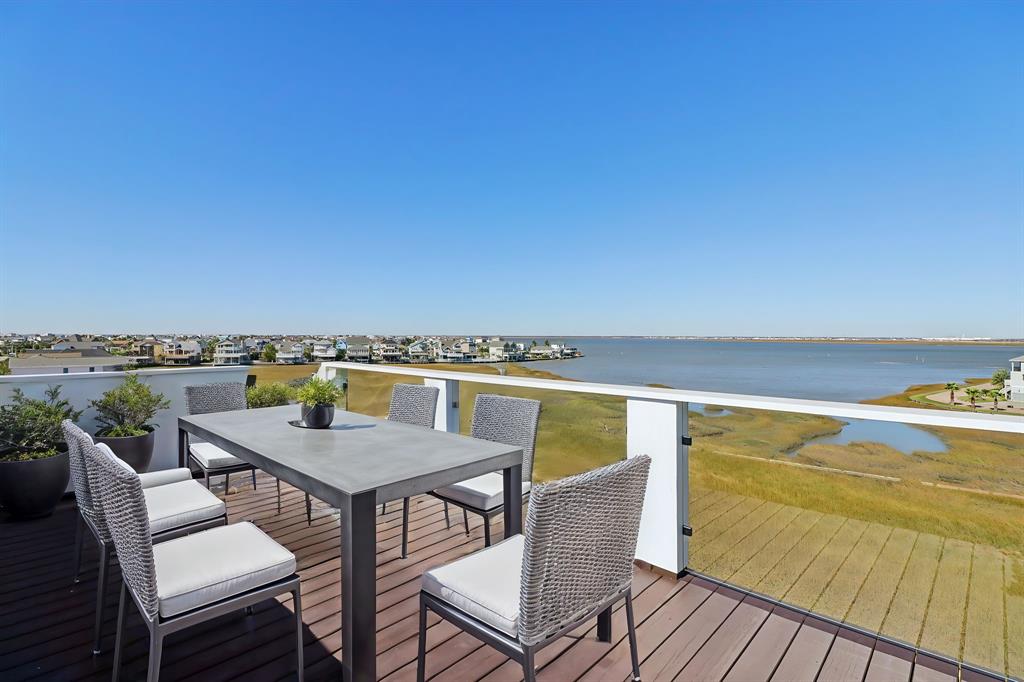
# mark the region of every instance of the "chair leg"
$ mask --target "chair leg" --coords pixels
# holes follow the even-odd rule
[[[419,631],[418,638],[417,675],[417,682],[424,682],[425,676],[426,637],[427,608],[421,597],[420,604]]]
[[[281,510],[281,486],[280,479],[276,479],[277,495],[277,512],[280,516]]]
[[[489,547],[491,544],[490,517],[486,515],[483,516],[484,527],[484,531],[485,547]]]
[[[209,472],[204,469],[203,471],[205,484],[208,490],[210,490],[211,486],[211,484]]]
[[[297,678],[299,682],[303,682],[304,678],[304,654],[303,631],[303,622],[302,618],[300,588],[292,592],[296,625],[296,662]]]
[[[625,604],[627,620],[628,635],[629,639],[634,682],[640,682],[641,679],[640,674],[639,659],[635,625],[631,591],[627,591],[625,599]]]
[[[523,668],[524,682],[535,682],[536,678],[535,663],[534,652],[532,648],[528,646],[524,648],[522,666]]]
[[[386,502],[383,502],[381,506],[381,514],[382,516],[386,514]]]
[[[76,525],[75,548],[75,565],[73,581],[76,584],[80,582],[80,573],[82,549],[84,538],[85,522],[80,513]]]
[[[306,512],[307,518],[307,525],[311,525],[311,500],[310,496],[307,492],[305,495]]]
[[[463,507],[463,513],[465,529],[465,534],[468,536],[470,533],[468,518],[468,514],[467,510]]]
[[[97,581],[97,598],[94,630],[93,651],[94,656],[101,653],[102,627],[104,614],[104,606],[107,586],[110,555],[110,543],[100,542],[100,550],[99,567]]]
[[[256,489],[256,471],[254,468],[251,472],[252,482],[254,492]]]
[[[446,529],[450,529],[451,525],[450,524],[449,510],[448,503],[444,501],[444,516],[446,524]]]
[[[410,498],[406,497],[403,501],[403,518],[402,537],[401,556],[404,560],[407,556],[408,546],[408,528],[409,520]]]
[[[149,665],[147,678],[147,682],[158,682],[162,653],[163,637],[158,631],[152,631],[150,637],[150,642]]]
[[[113,671],[112,678],[113,682],[117,682],[119,678],[121,665],[123,644],[123,638],[126,602],[128,598],[126,584],[122,581],[120,592],[118,608],[117,625],[115,640],[115,646],[113,664]]]
[[[230,485],[229,481],[230,477],[230,473],[226,473],[228,474],[225,474],[225,479],[224,498],[226,499],[227,496],[229,491]]]

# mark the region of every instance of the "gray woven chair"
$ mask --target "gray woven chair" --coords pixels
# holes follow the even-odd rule
[[[191,415],[247,409],[246,388],[245,383],[220,383],[186,386],[185,393],[187,414]],[[188,464],[194,464],[203,474],[207,488],[210,488],[210,477],[214,475],[225,475],[225,496],[229,488],[230,474],[241,472],[251,472],[253,488],[256,489],[256,468],[250,464],[214,445],[206,442],[194,442],[186,432],[188,440]],[[281,492],[280,481],[276,479],[277,491],[277,512],[281,513]]]
[[[225,503],[195,481],[187,468],[138,474],[146,501],[153,541],[157,543],[189,533],[227,524]],[[96,607],[93,644],[93,654],[101,653],[102,627],[110,561],[114,546],[102,507],[98,504],[92,490],[100,485],[98,474],[90,469],[85,460],[85,448],[94,446],[92,438],[68,419],[61,423],[68,449],[74,490],[79,514],[79,522],[76,529],[74,582],[78,583],[85,530],[90,532],[99,548]]]
[[[147,682],[156,682],[159,676],[163,640],[167,635],[288,592],[293,596],[296,622],[297,670],[300,681],[304,675],[300,589],[294,555],[250,523],[246,522],[215,528],[155,545],[152,541],[149,515],[139,476],[110,452],[104,445],[83,447],[88,469],[97,472],[92,492],[98,499],[119,557],[123,580],[120,593],[112,680],[119,680],[128,594],[134,601],[149,631],[150,640]]]
[[[393,386],[387,420],[429,428],[433,428],[439,391],[436,387],[413,384],[399,384]],[[407,526],[410,504],[410,498],[403,498],[403,527]],[[408,543],[407,533],[403,532],[402,549],[401,556],[406,559]],[[382,506],[381,514],[386,513],[386,501]]]
[[[489,394],[478,394],[474,403],[471,436],[483,439],[521,447],[523,451],[522,476],[523,500],[529,496],[537,431],[541,406],[540,401]],[[462,509],[466,534],[469,534],[468,512],[480,515],[484,522],[485,546],[491,546],[490,521],[504,512],[503,477],[500,472],[494,472],[435,490],[431,494],[445,502],[445,513],[446,525],[450,526],[446,505],[451,504]],[[407,535],[407,523],[402,533]]]
[[[651,458],[639,455],[597,470],[536,487],[531,497],[524,533],[424,574],[421,595],[417,680],[424,681],[428,609],[521,664],[526,682],[535,680],[535,652],[591,619],[598,616],[598,639],[611,642],[611,608],[621,599],[625,604],[634,680],[641,679],[631,595],[634,556]]]

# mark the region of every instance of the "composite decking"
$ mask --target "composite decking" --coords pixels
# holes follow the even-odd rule
[[[679,581],[637,568],[633,584],[644,680],[866,680],[943,682],[985,678],[977,673],[943,661],[692,575]],[[71,502],[64,502],[51,518],[15,523],[0,517],[0,679],[109,680],[117,589],[110,589],[104,654],[93,658],[90,651],[96,581],[96,549],[87,549],[81,583],[71,583],[75,511]],[[306,525],[302,493],[285,485],[284,510],[278,515],[272,480],[262,475],[256,492],[246,486],[227,496],[231,521],[251,519],[297,555],[301,575],[307,680],[340,678],[340,624],[338,522],[332,510],[318,504],[312,525]],[[482,547],[482,528],[472,519],[469,537],[458,527],[446,528],[439,501],[422,496],[413,500],[409,558],[400,559],[400,504],[378,519],[377,620],[378,676],[390,681],[415,679],[419,583],[422,572]],[[232,614],[171,636],[165,645],[161,680],[282,680],[294,678],[292,614],[287,598],[258,605],[252,615]],[[619,608],[613,617],[613,643],[598,642],[593,623],[558,641],[537,655],[540,680],[626,680],[630,671],[624,612]],[[432,616],[429,622],[427,673],[434,680],[520,680],[520,669],[498,653]],[[123,679],[134,680],[145,676],[146,632],[134,612],[130,618]]]
[[[849,624],[1011,676],[1024,676],[1024,598],[1020,584],[1024,579],[1024,560],[994,547],[799,508],[758,499],[699,488],[691,489],[690,511],[694,535],[690,545],[689,565],[696,571]]]

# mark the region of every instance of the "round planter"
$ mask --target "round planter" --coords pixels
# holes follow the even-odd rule
[[[334,404],[309,406],[302,404],[301,408],[302,422],[309,428],[328,428],[334,420],[335,408]]]
[[[17,518],[35,518],[50,515],[66,490],[70,479],[69,454],[61,451],[57,456],[34,460],[10,462],[0,462],[0,502],[7,511]]]
[[[155,432],[151,431],[144,435],[128,437],[109,437],[95,436],[95,442],[107,444],[115,455],[130,466],[139,474],[148,471],[153,455],[155,436]]]

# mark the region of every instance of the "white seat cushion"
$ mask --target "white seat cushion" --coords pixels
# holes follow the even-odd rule
[[[208,605],[288,577],[295,573],[296,561],[294,555],[250,522],[244,522],[212,529],[155,545],[153,549],[156,572],[160,616],[168,617]]]
[[[190,480],[148,488],[143,490],[149,517],[150,531],[154,534],[198,522],[217,518],[225,513],[225,503],[198,482]]]
[[[501,632],[513,638],[517,637],[520,601],[520,588],[524,539],[523,535],[516,535],[501,542],[423,574],[422,589],[428,593]]]
[[[210,443],[204,442],[190,444],[190,452],[207,470],[230,467],[245,464],[244,461],[232,455],[220,448]]]
[[[481,510],[491,510],[503,504],[503,473],[492,472],[452,485],[443,487],[436,490],[437,493],[443,496]],[[529,491],[531,486],[530,482],[523,482],[522,489],[524,494]]]
[[[139,478],[143,489],[150,488],[171,483],[191,480],[192,476],[190,470],[186,468],[175,468],[175,469],[156,471],[152,472],[140,473]]]

